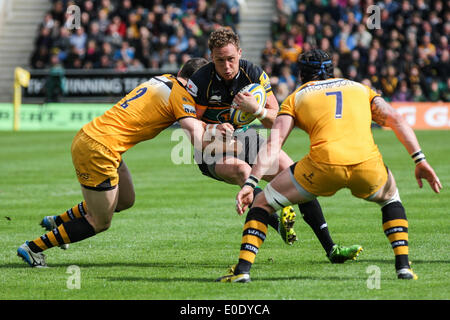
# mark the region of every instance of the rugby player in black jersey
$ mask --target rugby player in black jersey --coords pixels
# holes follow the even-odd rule
[[[197,117],[208,124],[207,129],[224,136],[232,134],[237,140],[242,139],[244,150],[239,155],[227,153],[211,155],[196,155],[197,164],[203,174],[214,179],[236,185],[242,186],[250,175],[251,167],[264,140],[254,129],[243,130],[231,122],[230,115],[230,108],[233,101],[238,106],[234,107],[256,115],[264,127],[271,128],[279,110],[279,105],[272,91],[268,75],[259,67],[248,61],[241,58],[242,52],[238,35],[228,28],[219,28],[210,35],[208,43],[212,61],[195,72],[188,81],[187,86],[188,92],[193,96],[196,103]],[[305,221],[311,227],[321,243],[328,257],[332,263],[341,262],[355,258],[356,253],[346,247],[335,244],[330,235],[320,205],[316,199],[307,203],[300,204],[299,208]],[[244,228],[244,233],[248,230],[249,236],[259,221],[268,224],[278,231],[285,242],[290,245],[297,239],[293,227],[295,220],[295,211],[290,207],[285,207],[281,212],[281,219],[276,213],[266,216],[247,216],[246,221],[248,228]],[[267,101],[264,109],[260,110],[255,98],[250,94],[239,92],[242,88],[251,83],[260,83],[267,91]],[[278,161],[278,167],[269,175],[262,178],[269,182],[275,175],[294,163],[285,152],[281,150]],[[254,247],[251,241],[259,241],[250,236],[248,245],[243,244],[241,250],[251,251]],[[260,188],[255,188],[255,194],[261,192]]]

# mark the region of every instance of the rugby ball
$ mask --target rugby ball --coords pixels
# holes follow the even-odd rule
[[[253,83],[246,86],[239,91],[238,93],[249,92],[255,97],[258,104],[264,108],[266,103],[267,95],[266,91],[262,85],[258,83]],[[245,125],[250,123],[257,117],[251,113],[245,112],[238,109],[233,108],[233,103],[230,109],[230,117],[231,123],[237,126]]]

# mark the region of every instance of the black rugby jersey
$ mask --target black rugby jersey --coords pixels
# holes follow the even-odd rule
[[[211,62],[201,68],[192,75],[186,86],[189,93],[193,96],[197,106],[202,109],[206,109],[201,120],[207,123],[221,123],[230,122],[230,107],[235,95],[245,86],[252,83],[260,83],[266,89],[267,95],[272,94],[272,90],[269,77],[261,68],[246,60],[240,59],[239,64],[239,72],[232,81],[228,84],[216,73],[213,62]]]

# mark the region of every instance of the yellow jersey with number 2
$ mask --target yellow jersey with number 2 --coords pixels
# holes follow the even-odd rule
[[[350,165],[360,163],[380,155],[378,148],[374,142],[371,130],[371,101],[378,94],[365,85],[344,78],[334,78],[325,80],[308,82],[300,87],[284,100],[282,104],[278,115],[291,115],[295,120],[295,125],[308,133],[310,137],[310,156],[315,162],[338,165]]]
[[[82,129],[88,136],[104,145],[112,151],[121,154],[139,142],[151,139],[157,135],[163,130],[184,117],[196,117],[195,103],[193,99],[180,82],[173,75],[165,74],[165,75],[153,77],[148,81],[143,83],[137,87],[101,116],[86,124]]]

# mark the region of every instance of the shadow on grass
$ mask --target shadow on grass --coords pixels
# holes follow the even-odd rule
[[[142,268],[207,268],[227,268],[227,264],[212,264],[197,262],[182,263],[160,262],[113,262],[109,263],[103,262],[80,262],[73,261],[65,263],[48,263],[48,268],[67,267],[75,265],[81,268],[112,268],[119,267]],[[31,268],[24,262],[22,263],[18,262],[14,263],[0,264],[0,269],[17,268]]]
[[[49,268],[66,268],[70,266],[75,265],[81,268],[113,268],[118,267],[141,268],[158,268],[189,269],[195,268],[220,269],[226,270],[230,264],[217,264],[198,262],[178,262],[174,263],[168,262],[113,262],[109,263],[103,262],[80,262],[72,261],[65,263],[49,263]],[[393,259],[360,259],[357,261],[346,262],[345,264],[383,264],[390,265],[394,263]],[[0,269],[26,269],[31,268],[25,263],[18,262],[16,263],[10,263],[0,264]],[[450,260],[412,260],[413,265],[424,264],[446,264],[450,263]],[[311,261],[306,261],[304,265],[331,265],[329,261],[325,261],[309,260]],[[294,279],[291,277],[287,277],[283,278],[267,278],[264,280],[281,280]],[[276,262],[260,262],[259,265],[276,265]],[[330,277],[329,280],[343,279],[340,277]],[[341,264],[333,264],[337,267]],[[304,276],[299,278],[304,279]]]
[[[391,258],[393,259],[368,259],[360,258],[355,261],[349,261],[344,263],[345,264],[360,263],[368,264],[366,263],[375,264],[393,264],[395,260],[394,261],[394,257]],[[418,264],[443,264],[450,263],[450,260],[421,260],[411,259],[411,261],[413,265]],[[306,262],[309,264],[329,265],[331,263],[328,261],[320,261],[312,260]],[[337,265],[341,265],[339,264],[334,264]]]
[[[156,282],[154,283],[163,282],[213,282],[217,277],[213,276],[209,278],[201,277],[193,277],[185,278],[187,277],[172,278],[150,277],[103,277],[99,278],[109,281],[116,281],[121,282],[125,281],[132,282]],[[276,281],[311,280],[322,280],[327,281],[331,280],[334,281],[366,279],[365,277],[357,278],[359,277],[351,276],[346,277],[340,276],[320,276],[316,277],[312,276],[288,276],[284,277],[266,277],[262,278],[258,277],[252,277],[253,281],[261,282],[268,281]]]

